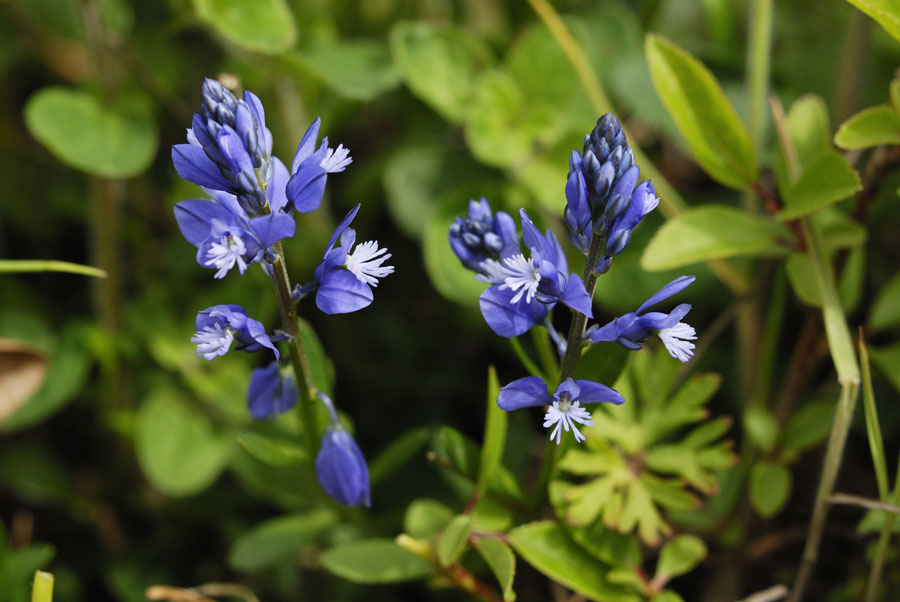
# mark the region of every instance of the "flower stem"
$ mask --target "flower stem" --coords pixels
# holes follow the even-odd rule
[[[562,364],[559,381],[562,382],[568,378],[574,377],[584,344],[584,334],[588,317],[580,312],[573,310],[573,318],[567,338],[566,351]],[[606,245],[605,228],[598,228],[601,232],[594,231],[585,263],[583,274],[583,279],[589,299],[592,299],[598,276],[593,269]]]
[[[38,260],[0,260],[0,273],[58,272],[68,273],[95,277],[100,278],[108,278],[107,271],[95,267],[57,260]]]
[[[52,602],[53,598],[54,579],[54,575],[50,573],[37,570],[34,575],[32,595],[31,602]]]

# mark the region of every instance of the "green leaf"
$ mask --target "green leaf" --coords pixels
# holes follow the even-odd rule
[[[486,288],[485,284],[476,280],[474,273],[464,267],[449,245],[448,236],[449,227],[457,215],[465,213],[466,208],[463,203],[455,202],[443,204],[435,210],[426,224],[423,245],[424,258],[426,270],[434,287],[447,298],[471,307],[477,306],[477,299]]]
[[[370,481],[372,485],[376,484],[402,468],[418,454],[428,441],[431,436],[431,429],[427,427],[418,427],[408,431],[396,439],[370,463]]]
[[[450,427],[444,426],[435,431],[432,441],[432,449],[437,457],[454,468],[457,474],[448,473],[456,477],[460,475],[472,483],[476,482],[478,469],[480,462],[480,452],[478,446],[470,439],[458,431]],[[504,466],[499,465],[490,482],[489,490],[520,501],[523,495],[521,489],[513,476]]]
[[[423,559],[388,539],[369,539],[339,544],[323,553],[320,558],[321,565],[331,573],[353,582],[366,584],[389,583],[426,578],[434,573],[434,567]]]
[[[177,393],[170,389],[159,389],[148,397],[139,408],[136,417],[135,446],[139,463],[150,482],[163,493],[173,496],[187,496],[203,490],[215,480],[227,461],[231,446],[229,440],[215,433],[207,418],[181,401]]]
[[[660,228],[645,250],[641,260],[642,266],[647,270],[658,271],[674,268],[712,259],[740,256],[772,256],[784,254],[787,250],[778,244],[779,240],[789,238],[789,233],[775,221],[723,205],[707,205],[688,210],[671,219]]]
[[[404,530],[412,537],[418,539],[429,537],[442,530],[454,516],[453,511],[438,501],[426,498],[414,500],[407,509],[404,518]]]
[[[874,330],[881,330],[900,326],[900,272],[897,272],[878,292],[870,310],[867,322],[868,327]]]
[[[866,246],[860,245],[850,249],[844,267],[839,276],[838,287],[838,293],[841,306],[848,315],[854,313],[861,302],[864,288],[864,282],[866,274]]]
[[[777,514],[788,500],[790,492],[792,479],[789,469],[782,464],[772,462],[765,460],[759,460],[753,467],[750,474],[749,487],[749,494],[751,504],[758,514],[764,518],[769,518]]]
[[[407,235],[419,239],[423,236],[436,199],[447,184],[445,165],[447,158],[442,148],[433,146],[404,146],[389,158],[383,173],[383,180],[388,208],[395,222]],[[460,213],[466,209],[461,202],[459,206]]]
[[[785,194],[785,207],[775,216],[780,220],[789,220],[808,214],[849,196],[861,188],[860,178],[841,155],[829,149],[816,157],[805,166],[797,179]]]
[[[363,101],[370,100],[399,84],[399,76],[395,68],[386,44],[370,40],[345,40],[340,42],[315,47],[303,50],[298,56],[306,69],[335,92],[347,98]]]
[[[0,586],[5,600],[28,599],[24,597],[20,598],[14,595],[8,599],[4,597],[20,591],[24,594],[30,591],[31,582],[35,571],[46,567],[55,555],[55,548],[47,544],[35,544],[19,549],[0,549]]]
[[[820,444],[829,434],[833,420],[835,405],[834,400],[821,400],[808,403],[799,408],[788,421],[784,429],[784,442],[785,450],[791,455],[795,455]]]
[[[773,450],[779,438],[779,426],[776,417],[762,406],[755,405],[748,408],[744,414],[744,428],[749,438],[758,449],[765,454]]]
[[[515,576],[515,557],[510,547],[497,539],[487,538],[476,538],[473,542],[473,546],[485,560],[500,585],[505,602],[512,602],[516,599],[516,595],[512,588]]]
[[[832,149],[832,133],[828,109],[823,100],[816,95],[808,94],[795,101],[791,106],[787,114],[787,132],[793,145],[794,153],[798,169],[802,170],[813,158],[824,152]],[[783,192],[789,190],[791,180],[781,147],[779,144],[774,166],[779,190]]]
[[[679,535],[667,541],[661,549],[657,565],[656,579],[661,579],[666,582],[672,578],[682,575],[694,569],[707,556],[707,548],[701,539],[693,535]]]
[[[319,537],[338,521],[337,513],[330,509],[316,509],[302,514],[283,516],[263,522],[241,535],[231,546],[228,556],[228,563],[232,568],[242,571],[254,571],[288,562],[298,551],[316,542]]]
[[[298,318],[298,325],[302,342],[307,356],[313,381],[310,385],[315,387],[330,395],[333,394],[333,389],[335,376],[334,367],[315,331],[309,323],[302,318]]]
[[[437,556],[441,566],[446,567],[456,563],[464,551],[466,547],[468,537],[473,525],[472,516],[468,514],[454,516],[439,536],[437,548]]]
[[[509,532],[509,540],[515,551],[536,569],[551,579],[589,598],[609,602],[628,602],[641,600],[628,589],[612,584],[605,577],[609,567],[601,563],[583,550],[568,537],[561,526],[551,521],[541,521],[523,525]]]
[[[847,0],[852,4],[875,20],[891,35],[896,39],[900,41],[900,9],[895,0]]]
[[[614,383],[625,368],[631,351],[617,343],[600,343],[589,345],[581,357],[576,372],[576,378],[589,380],[602,383]]]
[[[892,106],[886,104],[868,108],[852,116],[840,126],[834,137],[834,143],[839,147],[850,150],[863,149],[883,145],[900,145],[900,117],[894,110]]]
[[[880,499],[889,502],[890,490],[884,446],[872,382],[870,361],[866,345],[860,334],[860,362],[862,370],[862,388],[864,404],[866,428]]]
[[[507,424],[507,413],[499,408],[497,401],[500,387],[494,367],[490,365],[488,373],[488,390],[486,402],[486,415],[484,441],[482,447],[476,489],[478,496],[481,497],[487,492],[488,486],[501,462],[506,440]]]
[[[240,0],[192,0],[198,18],[229,41],[249,50],[267,54],[275,54],[286,50],[293,45],[297,37],[294,17],[284,0],[255,0],[251,3]]]
[[[797,297],[804,303],[812,307],[821,307],[822,303],[818,284],[815,277],[810,257],[807,253],[791,252],[785,264],[785,268],[788,279]]]
[[[657,93],[685,138],[696,160],[709,175],[724,185],[743,190],[757,180],[756,160],[749,136],[712,73],[691,55],[661,36],[648,33],[645,44],[646,56]]]
[[[39,446],[31,444],[6,445],[0,459],[0,480],[6,489],[26,501],[40,505],[49,504],[71,504],[79,498],[69,473],[64,466],[53,454]]]
[[[439,28],[423,22],[411,23],[400,23],[394,26],[390,34],[390,46],[394,61],[412,92],[445,118],[456,123],[462,121],[471,99],[478,73],[493,62],[490,51],[484,47],[478,39],[462,28],[450,25]]]
[[[900,392],[900,343],[898,343],[887,347],[877,348],[869,347],[869,352],[872,360],[879,369],[884,377],[891,383],[898,392]]]
[[[895,112],[900,116],[900,79],[895,78],[891,82],[889,88],[889,93],[890,103]]]
[[[155,154],[158,142],[155,124],[145,103],[135,97],[123,98],[115,105],[105,107],[98,98],[86,92],[58,87],[47,87],[30,96],[25,108],[25,122],[31,134],[59,160],[69,166],[93,175],[111,178],[125,178],[139,174],[149,165]]]
[[[300,464],[309,459],[305,449],[299,440],[275,431],[270,431],[264,434],[258,431],[240,431],[237,435],[238,442],[255,458],[267,464],[274,466],[288,466]]]

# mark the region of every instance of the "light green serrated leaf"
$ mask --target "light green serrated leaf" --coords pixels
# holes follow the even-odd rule
[[[212,483],[224,467],[231,449],[231,440],[215,433],[207,418],[180,400],[176,391],[169,389],[160,389],[153,393],[141,404],[136,416],[135,447],[140,466],[150,482],[163,493],[173,496],[187,496],[200,492]]]
[[[369,539],[342,543],[324,552],[320,558],[322,566],[333,574],[353,582],[367,584],[390,583],[420,579],[431,576],[436,569],[425,560],[388,539]]]
[[[386,44],[372,40],[343,40],[339,42],[305,49],[297,55],[305,68],[332,90],[344,97],[355,100],[364,101],[371,100],[396,86],[400,80]]]
[[[779,240],[787,239],[790,235],[781,225],[772,220],[747,213],[737,209],[720,205],[707,205],[688,210],[671,219],[660,228],[645,250],[640,263],[646,270],[659,271],[684,266],[712,259],[740,256],[774,256],[784,254],[786,249],[778,244]]]
[[[646,57],[657,93],[688,143],[696,160],[709,175],[724,185],[743,190],[757,180],[756,160],[749,136],[712,73],[691,55],[663,37],[655,34],[648,34],[645,44]]]
[[[28,99],[25,109],[25,122],[31,134],[58,159],[69,166],[93,175],[111,178],[125,178],[139,174],[149,165],[155,154],[158,142],[155,124],[145,103],[138,98],[124,98],[114,106],[104,106],[98,98],[88,92],[58,87],[48,87],[37,92]]]
[[[874,330],[881,330],[900,326],[900,272],[898,272],[883,286],[877,294],[870,310],[867,322],[868,327]]]
[[[486,562],[500,585],[505,602],[515,602],[516,595],[512,588],[515,576],[515,557],[509,546],[499,540],[490,538],[477,538],[473,540],[473,545]]]
[[[316,542],[317,538],[337,522],[338,516],[332,509],[316,509],[302,514],[282,516],[263,522],[244,533],[231,544],[228,556],[228,563],[232,568],[242,571],[254,571],[286,562],[300,550]]]
[[[641,599],[627,588],[614,585],[605,578],[608,567],[589,555],[567,536],[561,526],[550,520],[522,525],[509,533],[510,543],[518,554],[539,571],[551,579],[589,598],[609,602],[636,602]]]
[[[813,212],[851,195],[861,188],[859,177],[842,156],[834,151],[828,150],[815,157],[805,166],[797,179],[785,194],[785,207],[776,215],[777,219],[784,221],[796,218]]]
[[[792,478],[789,469],[782,464],[772,462],[765,460],[759,460],[752,468],[749,481],[749,493],[751,505],[761,517],[770,518],[779,512],[788,500],[790,494]]]
[[[447,525],[441,534],[439,535],[437,549],[437,556],[441,566],[446,567],[457,562],[466,548],[468,536],[472,529],[473,523],[472,516],[469,514],[455,516]]]
[[[892,36],[897,40],[900,40],[900,9],[895,0],[847,0],[853,5],[876,21]]]
[[[854,150],[883,145],[895,145],[900,144],[900,118],[891,105],[886,104],[868,108],[852,116],[840,126],[834,137],[834,143],[839,147],[850,150]]]
[[[267,54],[276,54],[290,48],[296,40],[297,34],[294,17],[285,0],[256,0],[249,2],[242,0],[192,0],[198,18],[229,41],[249,50]]]
[[[692,535],[678,535],[665,543],[660,551],[657,567],[656,578],[661,578],[666,581],[689,572],[707,556],[707,548],[699,537]]]

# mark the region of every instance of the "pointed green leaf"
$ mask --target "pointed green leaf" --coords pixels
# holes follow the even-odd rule
[[[815,211],[851,195],[861,188],[859,177],[842,156],[834,151],[828,150],[814,158],[803,169],[798,178],[785,194],[785,207],[777,215],[778,220],[790,220]]]
[[[111,178],[124,178],[136,175],[143,171],[153,159],[158,143],[155,123],[145,103],[139,98],[124,98],[113,106],[104,106],[98,97],[86,92],[58,87],[47,87],[30,96],[25,108],[25,122],[31,134],[58,159],[69,166],[93,175]]]
[[[399,83],[399,76],[392,61],[388,48],[384,43],[371,40],[344,40],[339,42],[305,49],[297,55],[304,68],[327,86],[343,97],[363,101],[370,100],[391,89]]]
[[[720,205],[707,205],[688,210],[671,219],[660,228],[645,250],[641,260],[642,265],[646,270],[659,271],[684,266],[711,259],[739,256],[772,256],[784,254],[787,250],[778,244],[780,240],[788,238],[790,234],[774,220],[750,214],[734,208]]]
[[[764,453],[768,453],[774,449],[779,437],[779,426],[776,417],[769,411],[765,408],[759,405],[755,405],[748,408],[744,413],[744,429],[749,438],[759,450]]]
[[[707,555],[706,546],[700,538],[693,535],[679,535],[666,542],[661,549],[657,565],[656,578],[665,581],[684,574],[694,569]]]
[[[499,540],[490,538],[476,538],[473,542],[474,547],[485,560],[500,585],[505,602],[514,602],[516,596],[512,588],[515,576],[515,557],[509,546]]]
[[[407,508],[404,518],[404,531],[412,537],[418,539],[429,537],[445,528],[454,515],[452,510],[436,500],[424,498],[415,500]]]
[[[900,342],[886,347],[877,348],[869,347],[868,349],[872,360],[882,374],[894,387],[900,393]]]
[[[471,514],[469,514],[455,516],[447,525],[443,531],[439,536],[437,550],[438,559],[441,565],[445,567],[456,563],[459,559],[466,547],[468,536],[472,529],[473,523]]]
[[[305,547],[316,542],[317,538],[337,522],[338,516],[332,509],[317,509],[301,514],[282,516],[259,524],[236,539],[229,550],[228,563],[232,568],[242,571],[254,571],[284,563],[290,560],[292,556]]]
[[[369,539],[342,543],[323,553],[320,558],[321,565],[331,573],[353,582],[366,584],[387,583],[420,579],[434,574],[434,567],[422,558],[388,539]]]
[[[785,426],[784,431],[784,443],[785,449],[790,455],[795,455],[820,444],[829,434],[833,420],[835,405],[834,400],[821,400],[805,404],[794,413]]]
[[[476,490],[480,498],[487,492],[488,486],[501,462],[505,444],[507,428],[507,413],[499,408],[497,401],[500,387],[494,367],[490,365],[488,375],[488,390],[486,402],[487,411],[485,426],[484,442],[482,448]]]
[[[329,395],[333,392],[334,378],[334,367],[315,331],[309,323],[302,318],[298,318],[298,325],[301,337],[310,367],[313,383],[309,383]]]
[[[847,0],[852,4],[875,20],[891,35],[896,39],[900,41],[900,7],[895,0]]]
[[[765,518],[769,518],[777,514],[788,500],[791,488],[792,477],[788,468],[782,464],[772,462],[765,460],[759,460],[753,467],[750,474],[749,487],[750,502],[759,515]]]
[[[756,160],[749,136],[712,73],[690,54],[659,35],[648,34],[645,44],[646,56],[657,93],[688,143],[696,160],[709,175],[721,183],[732,188],[745,189],[757,179]]]
[[[839,147],[850,150],[862,149],[882,145],[895,145],[900,144],[900,118],[891,105],[879,105],[864,110],[852,116],[840,126],[834,138],[834,143]]]
[[[887,502],[890,494],[885,452],[872,382],[870,361],[866,345],[860,335],[860,356],[862,372],[862,383],[866,428],[880,499]]]
[[[294,17],[284,0],[255,0],[249,3],[242,0],[193,0],[194,8],[200,20],[229,41],[249,50],[269,54],[275,54],[285,50],[292,46],[297,37]]]
[[[427,427],[418,427],[408,431],[397,438],[370,463],[370,481],[374,485],[403,467],[421,452],[431,436],[431,429]]]
[[[832,149],[832,133],[828,109],[824,102],[819,96],[808,94],[795,101],[791,106],[787,114],[787,132],[793,145],[795,160],[800,171],[815,157],[825,151]],[[782,193],[790,188],[791,178],[788,173],[781,146],[778,145],[775,164],[775,170],[778,188]]]
[[[518,554],[539,571],[551,579],[589,598],[609,602],[628,602],[640,600],[638,596],[634,594],[627,588],[617,586],[608,581],[605,576],[609,568],[588,554],[569,538],[561,526],[551,521],[542,521],[522,525],[509,533],[510,543]]]
[[[877,294],[869,314],[867,322],[870,329],[879,330],[900,326],[900,272],[898,272],[885,284]]]
[[[237,436],[238,442],[253,456],[264,463],[276,466],[284,466],[297,465],[309,459],[305,449],[296,437],[292,438],[282,433],[272,432],[262,433],[248,430],[239,432]]]

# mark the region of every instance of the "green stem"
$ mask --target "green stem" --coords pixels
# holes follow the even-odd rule
[[[45,272],[61,272],[95,277],[100,278],[108,278],[107,271],[98,268],[64,261],[54,260],[4,260],[0,259],[0,273],[22,273]]]
[[[564,355],[560,372],[559,382],[564,382],[567,378],[574,377],[584,344],[584,335],[588,317],[579,311],[572,310],[573,316],[567,339],[565,356]],[[605,227],[595,227],[586,258],[582,279],[589,299],[592,299],[598,276],[593,269],[606,247]]]
[[[54,578],[53,574],[42,571],[35,571],[31,602],[52,602],[53,598]]]
[[[544,375],[540,369],[531,359],[527,354],[516,337],[508,339],[513,349],[523,366],[532,376],[543,377]]]
[[[558,362],[553,349],[550,344],[550,336],[548,331],[543,328],[533,328],[531,331],[533,340],[538,357],[543,367],[545,375],[550,378],[559,371]]]
[[[749,128],[757,156],[764,150],[767,127],[767,100],[771,51],[773,15],[773,0],[753,0],[750,16],[750,40],[747,59],[747,81],[749,93]],[[750,194],[750,202],[756,205],[756,197]]]

